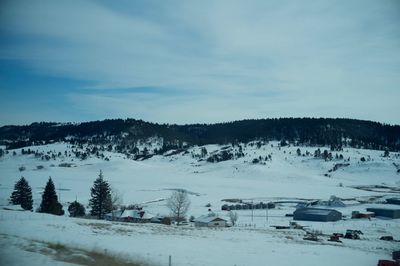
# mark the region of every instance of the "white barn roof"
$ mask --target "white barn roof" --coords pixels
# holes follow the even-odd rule
[[[150,219],[153,217],[146,213],[144,213],[142,218],[140,215],[140,211],[136,210],[123,210],[125,211],[121,214],[120,218],[128,218],[128,217],[140,219]]]
[[[205,215],[201,216],[195,219],[194,222],[201,223],[207,223],[205,224],[215,221],[226,221],[225,219],[218,217],[214,215]]]

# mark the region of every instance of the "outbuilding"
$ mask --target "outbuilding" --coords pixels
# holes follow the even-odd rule
[[[375,214],[375,216],[385,217],[395,219],[400,218],[400,209],[379,208],[378,208],[367,208],[367,211],[370,212],[374,212]]]
[[[210,215],[204,215],[197,218],[194,221],[195,226],[200,227],[226,227],[227,225],[227,220],[226,220],[215,215]]]
[[[295,220],[312,221],[319,221],[324,222],[333,221],[337,221],[342,219],[342,213],[333,209],[310,208],[301,208],[296,210],[293,214],[293,219]]]

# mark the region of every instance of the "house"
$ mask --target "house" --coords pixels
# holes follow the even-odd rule
[[[120,221],[129,222],[142,223],[146,223],[151,221],[152,216],[148,215],[150,214],[145,213],[145,211],[141,209],[134,209],[132,210],[124,210],[123,212],[119,218]]]
[[[333,221],[337,221],[342,219],[342,213],[338,211],[332,209],[310,208],[300,208],[302,209],[297,209],[293,214],[293,216],[294,220],[313,221],[319,221],[324,222]]]
[[[367,211],[370,212],[374,212],[375,214],[375,216],[385,217],[395,219],[400,218],[400,209],[379,208],[378,208],[367,208]]]
[[[147,213],[141,208],[137,208],[135,209],[115,210],[110,213],[105,214],[104,217],[106,220],[113,221],[131,222],[140,223],[145,223],[150,222],[152,216]]]
[[[224,219],[219,217],[212,213],[209,213],[211,214],[201,216],[197,218],[194,220],[195,226],[200,227],[226,227],[227,225],[227,220]]]
[[[388,198],[387,200],[386,198],[386,202],[389,204],[391,204],[400,205],[400,198]]]

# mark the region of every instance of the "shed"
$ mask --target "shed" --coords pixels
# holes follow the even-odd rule
[[[194,220],[195,226],[202,227],[225,227],[227,226],[227,222],[226,220],[215,215],[210,215],[204,215],[199,217]]]
[[[394,219],[400,218],[400,209],[379,208],[367,208],[367,211],[376,213],[375,214],[375,216],[386,217]]]
[[[300,208],[302,209],[297,209],[293,214],[294,220],[313,221],[320,221],[324,222],[333,221],[337,221],[342,219],[342,213],[338,211],[331,209],[309,208]]]

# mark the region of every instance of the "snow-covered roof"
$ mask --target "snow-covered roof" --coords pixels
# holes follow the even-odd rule
[[[6,205],[8,206],[3,206],[3,209],[6,210],[21,211],[25,211],[25,209],[24,209],[19,205]]]
[[[339,207],[344,207],[346,206],[345,203],[344,203],[340,200],[336,198],[334,199],[333,199],[326,201],[318,201],[317,205],[322,206]]]
[[[219,221],[226,221],[226,220],[215,215],[204,215],[202,216],[201,216],[195,219],[194,222],[203,223],[207,223],[218,220]]]
[[[360,204],[360,202],[356,200],[346,200],[342,202],[346,205],[356,205]]]
[[[144,213],[142,217],[140,213],[142,211],[136,210],[123,210],[125,211],[121,214],[120,218],[128,218],[128,217],[140,219],[150,219],[153,217],[145,212]]]

